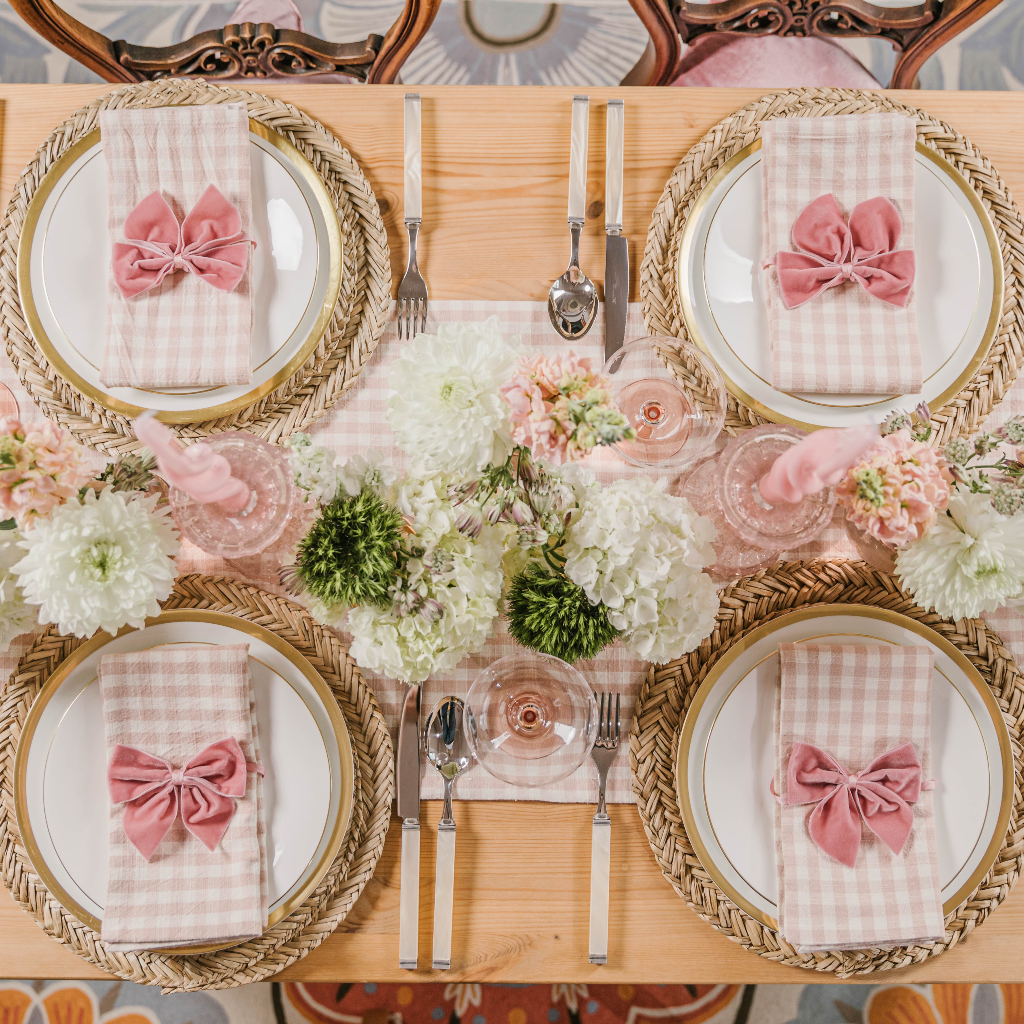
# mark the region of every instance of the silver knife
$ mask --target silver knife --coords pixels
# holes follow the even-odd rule
[[[399,965],[401,969],[416,970],[418,958],[419,863],[420,857],[420,762],[421,740],[419,725],[420,687],[412,684],[407,690],[399,727],[396,755],[397,813],[403,820],[400,883],[400,910]]]
[[[623,204],[623,138],[624,104],[622,99],[611,99],[607,105],[606,150],[606,259],[604,284],[606,325],[605,358],[609,358],[623,345],[628,311],[629,283],[629,256],[627,239],[622,236]]]

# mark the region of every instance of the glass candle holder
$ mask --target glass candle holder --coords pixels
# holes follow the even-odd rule
[[[292,474],[287,458],[279,449],[247,432],[233,431],[210,436],[203,441],[228,461],[232,476],[243,481],[250,489],[250,502],[240,511],[231,511],[215,502],[199,502],[174,486],[170,490],[169,498],[174,519],[183,535],[205,552],[228,559],[235,559],[257,554],[274,544],[281,536],[289,520],[294,499],[294,488]]]

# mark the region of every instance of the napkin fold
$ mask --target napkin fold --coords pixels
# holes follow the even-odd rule
[[[110,804],[109,873],[101,936],[111,949],[125,951],[244,940],[261,934],[268,922],[268,896],[262,783],[257,772],[244,770],[243,796],[233,797],[234,813],[213,848],[186,827],[179,810],[147,859],[125,831],[126,803]],[[247,645],[175,644],[138,652],[105,655],[100,661],[98,675],[101,689],[108,763],[127,747],[166,761],[179,773],[212,745],[239,746],[246,762],[259,764],[259,747]]]
[[[235,287],[222,291],[194,273],[169,273],[155,286],[126,298],[118,286],[112,264],[108,286],[107,329],[100,379],[105,386],[151,388],[250,384],[253,311],[252,259],[247,260]],[[212,186],[239,213],[239,235],[250,233],[251,211],[250,162],[247,109],[242,103],[143,109],[110,109],[99,112],[101,136],[107,171],[108,227],[112,248],[134,241],[125,225],[140,203],[157,192],[181,225]]]
[[[777,118],[762,125],[764,260],[763,283],[771,348],[772,386],[781,391],[838,394],[914,395],[922,388],[922,365],[913,286],[902,305],[882,299],[851,278],[788,310],[782,296],[776,263],[780,254],[800,252],[793,233],[799,219],[813,202],[831,194],[838,207],[837,221],[855,229],[857,218],[850,218],[859,205],[882,198],[894,207],[900,229],[890,249],[899,249],[913,263],[916,122],[897,114],[876,113],[808,118]],[[880,276],[880,269],[872,267],[868,272]]]
[[[778,736],[774,785],[779,799],[775,817],[780,932],[799,951],[885,947],[943,938],[944,927],[931,791],[900,777],[919,762],[918,780],[930,780],[930,707],[933,658],[930,648],[892,645],[867,646],[779,644],[780,682],[777,710]],[[822,841],[820,816],[840,810],[807,800],[808,794],[795,786],[791,763],[795,748],[798,761],[809,746],[826,755],[811,760],[837,763],[848,775],[843,789],[861,778],[860,792],[853,792],[859,842],[834,836],[832,844]],[[811,766],[800,778],[812,783],[826,774]],[[913,815],[908,836],[898,823],[907,812]],[[854,861],[851,867],[837,859],[847,855]],[[832,800],[850,798],[840,790]],[[865,808],[873,820],[864,822]],[[881,782],[892,792],[882,793]]]

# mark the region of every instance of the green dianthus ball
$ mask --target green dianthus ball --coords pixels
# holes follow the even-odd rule
[[[570,663],[593,657],[618,636],[619,632],[608,620],[607,611],[603,605],[592,605],[583,590],[564,574],[555,574],[538,564],[532,564],[513,579],[508,598],[510,634],[519,644]]]

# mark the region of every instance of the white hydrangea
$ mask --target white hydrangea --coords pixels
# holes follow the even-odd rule
[[[1020,597],[1024,586],[1024,512],[1007,518],[995,510],[988,494],[955,491],[950,498],[946,514],[940,514],[935,523],[922,537],[899,550],[896,565],[897,574],[918,604],[927,609],[933,608],[940,615],[955,618],[974,618],[985,611],[992,611]]]
[[[358,495],[364,486],[368,487],[384,500],[388,500],[393,486],[397,479],[397,471],[377,449],[370,449],[365,456],[357,455],[341,461],[338,466],[340,483],[348,495],[354,497]]]
[[[335,452],[329,448],[313,444],[311,436],[307,433],[297,432],[282,443],[287,448],[295,483],[301,494],[303,501],[318,504],[328,503],[334,499],[341,484],[339,460]]]
[[[440,324],[437,335],[417,334],[391,366],[389,384],[391,393],[387,401],[387,419],[400,447],[427,467],[447,472],[481,472],[489,463],[502,463],[511,447],[509,407],[499,389],[514,371],[519,340],[506,341],[499,332],[497,316],[482,323]]]
[[[23,552],[19,546],[21,535],[15,531],[6,531],[0,534],[0,652],[8,651],[11,643],[16,637],[33,629],[36,624],[36,608],[25,600],[18,585],[17,579],[11,571],[12,566],[22,557]]]
[[[177,572],[173,558],[180,546],[168,506],[156,509],[157,496],[144,497],[135,492],[117,492],[107,488],[98,494],[89,488],[82,499],[74,498],[53,510],[48,520],[40,518],[18,544],[27,554],[11,568],[27,601],[39,606],[39,623],[57,623],[61,631],[87,638],[101,628],[114,635],[126,623],[141,629],[147,616],[159,614],[161,601],[169,596]]]
[[[712,631],[719,602],[713,582],[701,569],[715,561],[715,530],[710,521],[698,515],[686,499],[666,493],[666,482],[642,476],[631,479],[621,479],[602,489],[589,487],[581,491],[581,511],[569,532],[564,551],[567,557],[565,573],[584,590],[592,604],[604,604],[611,624],[622,631],[625,644],[639,657],[657,663],[669,662],[693,650]]]
[[[502,582],[501,560],[506,527],[485,526],[476,539],[461,535],[455,525],[456,515],[446,494],[452,478],[446,474],[429,477],[415,477],[404,480],[398,489],[397,504],[415,533],[404,541],[409,557],[406,566],[407,576],[392,608],[386,611],[364,604],[349,611],[346,627],[353,636],[350,652],[359,666],[410,682],[421,682],[433,674],[454,668],[465,656],[479,650],[489,636],[498,613]],[[405,602],[406,613],[398,612]]]

